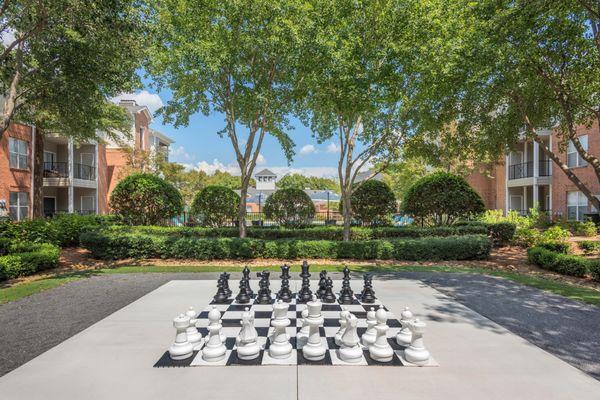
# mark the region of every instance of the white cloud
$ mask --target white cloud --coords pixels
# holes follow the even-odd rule
[[[299,153],[301,155],[307,155],[312,154],[317,152],[317,150],[314,145],[311,144],[307,144],[302,147]]]
[[[170,157],[173,157],[177,159],[181,159],[185,161],[191,161],[195,159],[195,156],[188,153],[184,147],[180,145],[181,146],[175,147],[177,148],[171,147],[169,151]]]
[[[113,103],[117,103],[121,100],[135,100],[138,105],[143,105],[147,106],[151,113],[153,113],[164,105],[161,99],[157,94],[148,92],[147,90],[142,90],[141,92],[133,93],[124,93],[117,96],[112,99]]]
[[[259,153],[258,157],[257,158],[256,165],[265,165],[267,161],[265,157],[261,154]]]
[[[335,143],[332,142],[327,146],[326,151],[329,153],[336,153],[340,152],[340,147],[335,144]]]
[[[305,176],[309,176],[331,178],[337,178],[337,174],[338,172],[336,167],[299,167],[277,166],[269,166],[268,168],[276,174],[280,178],[287,174],[300,174]],[[202,161],[195,163],[180,163],[188,170],[198,170],[203,171],[210,175],[214,174],[218,170],[223,172],[227,172],[233,175],[240,175],[239,167],[234,163],[225,164],[217,159],[214,159],[212,162]],[[255,173],[259,171],[256,168]]]
[[[215,159],[210,163],[206,161],[201,161],[191,168],[189,168],[190,164],[183,164],[189,169],[194,169],[205,172],[210,175],[214,174],[218,170],[222,172],[227,172],[233,175],[240,175],[239,167],[235,164],[231,163],[226,165],[221,162],[217,159]]]

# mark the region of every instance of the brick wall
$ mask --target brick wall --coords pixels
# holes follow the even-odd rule
[[[29,126],[18,124],[11,124],[8,130],[2,136],[0,140],[0,200],[5,200],[7,208],[9,207],[9,194],[11,191],[20,192],[25,192],[29,193],[29,216],[32,216],[31,198],[32,170],[31,166],[32,154],[32,130]],[[28,142],[29,156],[29,169],[25,170],[10,168],[9,147],[9,137],[20,139]]]

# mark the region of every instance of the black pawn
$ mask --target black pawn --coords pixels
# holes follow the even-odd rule
[[[269,288],[269,277],[270,273],[268,271],[264,271],[256,275],[262,279],[259,282],[259,289],[255,303],[258,304],[271,304],[271,292]]]
[[[333,283],[332,279],[328,277],[327,279],[326,277],[326,290],[321,300],[325,303],[333,303],[336,301],[336,297],[334,293],[333,292]]]
[[[229,287],[229,282],[230,274],[225,272],[221,274],[221,276],[223,279],[223,289],[225,293],[228,297],[231,297],[232,293],[231,289]]]
[[[248,295],[248,296],[253,297],[254,295],[254,293],[250,285],[250,271],[248,267],[246,266],[245,266],[242,272],[244,281],[245,281],[246,285],[246,291]]]
[[[281,268],[282,272],[281,279],[281,287],[277,295],[277,299],[287,303],[291,301],[292,297],[292,294],[289,288],[289,271],[290,267],[284,264]]]
[[[324,270],[320,272],[319,288],[316,294],[318,298],[322,298],[326,290],[326,285],[327,271]]]
[[[229,295],[228,297],[226,293],[224,290],[224,283],[223,278],[219,278],[218,281],[217,285],[218,289],[217,292],[213,298],[214,302],[218,304],[227,302]]]
[[[350,286],[350,282],[349,279],[344,278],[343,282],[342,283],[342,289],[340,293],[339,302],[342,304],[352,304],[353,300],[353,292]]]
[[[298,303],[305,303],[312,300],[312,292],[310,289],[310,282],[309,277],[311,276],[309,272],[309,265],[305,260],[302,265],[301,270],[300,276],[302,277],[302,285],[300,290],[298,294]]]
[[[350,271],[346,265],[343,270],[343,279],[348,281],[349,282],[351,278],[350,277]]]
[[[372,279],[370,275],[366,274],[364,277],[364,284],[363,289],[361,293],[361,302],[364,303],[373,303],[376,299],[375,294],[372,287]]]
[[[240,281],[239,286],[239,292],[236,298],[237,303],[244,304],[248,303],[250,301],[250,297],[247,292],[247,282],[246,282],[243,277]]]

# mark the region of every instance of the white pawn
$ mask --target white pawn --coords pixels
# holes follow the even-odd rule
[[[376,342],[369,346],[370,357],[374,360],[380,362],[388,362],[392,360],[394,352],[387,340],[387,332],[389,328],[386,323],[387,321],[387,313],[381,305],[376,313],[377,324],[375,328],[377,332]]]
[[[375,342],[377,334],[375,327],[377,323],[376,316],[376,312],[372,306],[367,313],[367,330],[363,334],[361,338],[362,344],[366,347],[368,347]]]
[[[270,324],[274,327],[274,332],[272,336],[272,340],[269,347],[269,356],[273,358],[282,359],[290,357],[293,349],[286,331],[287,326],[289,326],[291,322],[287,317],[287,313],[289,308],[289,304],[285,303],[281,300],[278,300],[273,306],[273,311],[274,317]]]
[[[258,336],[256,329],[254,327],[254,321],[255,315],[253,311],[251,313],[247,307],[243,313],[241,323],[242,327],[236,341],[238,357],[242,360],[252,360],[259,356],[260,352],[260,347],[257,342]]]
[[[304,345],[308,339],[308,336],[310,331],[310,327],[307,320],[308,314],[308,307],[301,312],[302,322],[302,326],[296,336],[297,338],[297,344],[298,348],[302,347],[303,343]]]
[[[186,310],[186,314],[190,319],[190,324],[186,330],[187,337],[188,341],[192,344],[194,350],[199,350],[202,344],[202,334],[198,330],[196,326],[197,320],[197,314],[191,305],[187,311]]]
[[[413,315],[409,308],[405,307],[401,314],[400,322],[402,327],[396,336],[396,341],[399,345],[406,346],[410,345],[412,339],[412,335],[411,331],[408,327],[408,323],[413,320]]]
[[[226,352],[226,348],[221,337],[220,333],[222,326],[220,319],[221,313],[213,306],[212,310],[208,313],[208,318],[210,322],[208,326],[209,334],[208,340],[202,351],[202,359],[209,362],[216,362],[224,359]]]
[[[352,314],[348,312],[345,316],[346,321],[345,326],[345,331],[341,339],[341,347],[337,350],[338,356],[341,360],[352,363],[356,363],[362,360],[363,353],[357,331],[357,327],[358,319]]]
[[[334,340],[336,345],[340,346],[341,344],[341,339],[346,329],[346,319],[349,314],[351,314],[347,311],[346,307],[342,307],[342,311],[340,313],[339,324],[340,322],[340,328],[336,334]]]
[[[176,330],[176,337],[174,342],[169,349],[170,357],[174,360],[182,360],[191,357],[193,353],[193,348],[192,344],[188,342],[186,331],[190,323],[190,318],[183,314],[178,315],[180,316],[175,317],[173,321],[173,325]]]
[[[309,326],[309,337],[307,343],[302,348],[304,358],[311,361],[318,361],[324,359],[326,353],[326,349],[322,342],[322,339],[320,335],[319,328],[324,322],[324,318],[321,312],[322,304],[313,294],[313,300],[307,303],[308,315],[305,319]]]
[[[426,365],[430,357],[429,351],[425,348],[423,340],[423,334],[427,325],[418,319],[416,319],[407,324],[412,333],[412,340],[410,346],[404,351],[405,359],[409,362],[421,366]]]

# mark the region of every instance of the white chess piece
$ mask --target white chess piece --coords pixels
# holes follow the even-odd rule
[[[297,344],[298,349],[299,349],[307,342],[309,333],[310,331],[310,327],[307,321],[308,313],[308,308],[307,308],[303,310],[302,309],[301,316],[302,326],[300,330],[298,332],[296,336]]]
[[[273,314],[274,318],[272,319],[271,324],[275,329],[272,336],[272,340],[269,346],[269,356],[273,358],[282,359],[290,357],[293,349],[286,331],[287,326],[289,326],[291,322],[287,317],[287,313],[289,308],[289,304],[282,301],[283,300],[278,300],[273,306]]]
[[[361,338],[362,344],[366,347],[368,347],[375,342],[377,336],[377,332],[375,326],[377,323],[376,317],[376,313],[374,307],[371,307],[367,314],[367,330],[363,334]]]
[[[348,314],[349,316],[349,311],[347,311],[346,307],[342,307],[342,311],[340,313],[339,324],[340,322],[340,328],[336,334],[334,340],[336,345],[341,346],[341,339],[346,329],[346,323]]]
[[[308,315],[305,319],[309,326],[309,336],[308,341],[302,348],[303,355],[307,360],[316,361],[324,359],[326,351],[325,345],[323,347],[322,339],[320,335],[319,328],[324,322],[324,318],[321,312],[322,304],[313,294],[313,300],[307,303]]]
[[[226,348],[221,337],[220,333],[222,326],[220,319],[221,313],[213,306],[212,310],[208,313],[208,318],[210,322],[208,326],[209,334],[208,340],[202,351],[202,359],[209,362],[216,362],[222,360],[225,356],[226,352]]]
[[[174,342],[169,349],[170,357],[174,360],[182,360],[191,357],[193,353],[193,348],[192,344],[188,342],[186,331],[190,323],[190,318],[183,314],[178,315],[180,316],[175,317],[173,321],[173,325],[176,330],[176,336]]]
[[[357,326],[358,320],[354,315],[348,312],[345,316],[346,321],[345,326],[346,326],[345,331],[341,339],[341,347],[337,351],[338,356],[341,360],[352,363],[361,362],[363,353],[357,331]]]
[[[197,320],[197,314],[191,305],[187,311],[186,310],[186,314],[190,319],[190,324],[186,330],[187,337],[188,341],[192,344],[194,350],[199,350],[202,344],[202,334],[198,330],[196,326]]]
[[[401,314],[400,322],[402,327],[396,336],[396,341],[399,345],[406,346],[410,345],[412,339],[412,335],[411,331],[408,327],[408,323],[413,320],[413,315],[409,308],[405,307]]]
[[[254,321],[255,315],[253,311],[251,313],[247,307],[242,314],[242,319],[241,321],[242,327],[236,341],[238,358],[242,360],[252,360],[259,356],[260,352],[260,347],[257,342],[258,335],[256,330],[254,327]]]
[[[377,337],[375,342],[369,346],[369,354],[372,359],[379,362],[388,362],[392,360],[394,352],[387,340],[387,332],[389,328],[386,323],[387,321],[387,313],[381,305],[376,313],[377,324],[375,328],[377,332]]]
[[[213,321],[209,319],[209,323],[208,327],[213,326],[220,325],[221,323],[220,319],[218,319]],[[220,334],[221,340],[223,342],[225,342],[226,338],[226,337],[224,334]],[[211,311],[217,308],[216,307],[216,306],[213,305]]]
[[[415,321],[410,321],[407,325],[412,333],[412,341],[409,347],[404,352],[405,359],[409,362],[421,366],[426,365],[430,357],[429,351],[425,348],[423,340],[423,334],[427,325],[418,319],[413,320]]]

